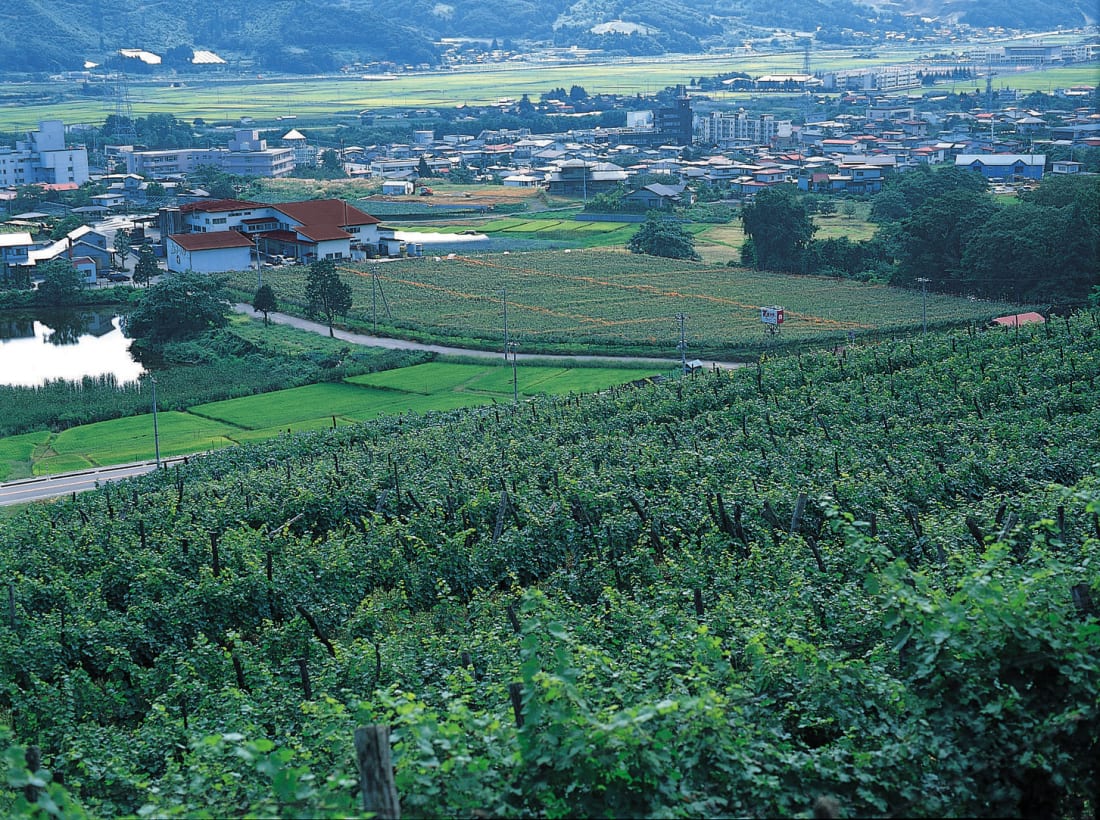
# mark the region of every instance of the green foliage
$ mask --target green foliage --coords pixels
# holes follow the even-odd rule
[[[137,284],[141,284],[148,285],[153,278],[161,273],[153,248],[147,242],[140,247],[138,254],[138,259],[135,265],[132,277],[133,281]]]
[[[85,286],[82,274],[75,268],[69,260],[63,258],[50,261],[36,267],[36,275],[42,277],[35,295],[35,304],[48,307],[65,307],[74,305],[80,302]]]
[[[265,326],[269,323],[269,313],[278,310],[278,304],[276,296],[270,284],[265,283],[259,286],[255,294],[252,302],[252,306],[255,311],[263,313],[264,321]]]
[[[311,264],[306,281],[305,294],[306,310],[308,314],[324,319],[329,329],[330,337],[334,335],[333,326],[336,317],[346,315],[352,306],[352,288],[340,279],[333,260],[320,260]]]
[[[750,254],[743,261],[759,269],[799,272],[803,271],[803,255],[816,229],[806,207],[795,189],[789,186],[780,186],[762,190],[754,196],[753,200],[742,208],[741,217],[746,235],[752,242],[747,245]]]
[[[138,349],[149,352],[161,349],[168,342],[193,338],[209,330],[226,326],[228,322],[229,305],[225,297],[224,282],[218,278],[188,271],[169,275],[147,289],[138,305],[129,316],[125,325],[126,333],[134,339]]]
[[[16,616],[0,620],[0,708],[11,720],[15,743],[41,746],[43,765],[93,815],[344,816],[353,813],[351,735],[360,723],[389,725],[399,794],[409,816],[798,816],[827,794],[850,816],[1086,816],[1100,796],[1097,780],[1100,560],[1096,316],[1081,314],[1046,325],[859,344],[651,385],[533,401],[523,406],[398,418],[247,445],[0,519],[0,569],[12,582]],[[9,815],[23,784],[16,758],[0,808]],[[517,684],[524,726],[516,727],[508,685]]]
[[[630,240],[628,247],[632,252],[667,258],[699,261],[701,257],[695,251],[695,241],[693,235],[686,231],[678,221],[651,214]]]

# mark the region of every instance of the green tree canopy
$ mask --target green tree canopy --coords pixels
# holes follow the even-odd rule
[[[962,265],[963,252],[972,235],[996,211],[996,206],[987,192],[959,187],[926,201],[901,223],[901,248],[899,268],[892,280],[892,284],[911,285],[920,277],[932,280],[932,287],[938,290],[957,291],[964,289]]]
[[[269,322],[269,313],[278,310],[278,305],[276,296],[272,288],[269,284],[263,283],[257,290],[254,296],[252,304],[254,310],[263,314],[263,321],[266,326]]]
[[[341,280],[336,271],[335,264],[332,260],[319,260],[311,265],[306,284],[306,292],[307,310],[309,314],[324,319],[329,329],[330,336],[334,336],[333,327],[335,316],[346,315],[352,304],[352,294],[350,286]]]
[[[761,191],[742,210],[742,221],[746,235],[751,241],[750,249],[751,257],[743,260],[757,268],[796,272],[802,270],[804,252],[816,229],[807,208],[798,194],[791,186],[779,186]]]
[[[671,220],[650,215],[628,243],[628,247],[632,252],[677,259],[686,259],[698,261],[700,257],[695,250],[694,237],[677,222]]]
[[[85,287],[82,275],[68,259],[57,259],[44,263],[36,268],[36,274],[43,276],[36,293],[36,303],[45,306],[65,306],[75,304],[79,299]]]
[[[223,327],[227,324],[230,305],[221,279],[188,271],[168,275],[159,282],[149,287],[138,306],[129,316],[125,328],[138,350],[154,350],[171,341],[195,337],[208,330]]]
[[[138,259],[133,272],[132,276],[134,283],[148,285],[152,278],[160,273],[160,271],[153,248],[147,243],[141,246],[138,253]]]

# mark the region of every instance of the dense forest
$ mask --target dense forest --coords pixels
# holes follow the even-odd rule
[[[794,816],[819,799],[848,816],[1085,816],[1100,798],[1100,575],[1099,315],[1094,311],[1015,328],[968,328],[760,361],[745,368],[503,407],[404,417],[244,446],[0,518],[0,570],[8,581],[0,632],[0,749],[6,749],[0,813],[16,817],[60,806],[71,815],[347,816],[358,806],[352,733],[359,724],[388,724],[399,796],[409,816]]]
[[[437,63],[440,38],[478,38],[507,41],[521,51],[526,43],[578,46],[634,55],[697,51],[716,46],[739,46],[749,37],[770,37],[775,30],[819,31],[822,42],[878,42],[888,30],[918,35],[932,30],[923,10],[903,3],[877,8],[851,0],[761,3],[673,0],[605,0],[487,3],[476,0],[393,0],[308,3],[303,0],[274,0],[227,3],[210,0],[193,0],[182,15],[175,6],[123,0],[30,0],[0,9],[0,21],[8,35],[0,45],[0,72],[79,70],[86,59],[101,63],[122,48],[145,48],[166,57],[166,67],[186,68],[191,47],[216,50],[229,60],[245,59],[258,68],[305,73],[330,71],[350,62],[380,60],[404,64]],[[949,16],[980,26],[1031,27],[1078,26],[1095,17],[1095,8],[1085,0],[1036,4],[1027,11],[1008,3],[992,4],[968,0],[953,4]],[[133,71],[144,67],[131,60]]]

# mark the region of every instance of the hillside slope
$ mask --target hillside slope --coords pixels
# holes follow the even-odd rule
[[[701,0],[548,0],[538,3],[528,0],[489,4],[476,0],[391,0],[312,3],[305,0],[242,0],[229,4],[212,0],[194,0],[185,8],[159,0],[27,0],[0,8],[0,22],[6,35],[0,46],[0,71],[55,71],[80,68],[86,59],[100,64],[122,48],[142,48],[161,54],[183,48],[166,62],[184,67],[191,47],[211,49],[230,60],[245,59],[251,67],[301,72],[330,71],[352,61],[388,60],[400,64],[435,63],[440,38],[481,38],[512,42],[519,49],[527,41],[582,46],[635,54],[697,51],[715,45],[740,46],[748,36],[760,37],[778,29],[812,32],[836,42],[856,42],[864,35],[876,40],[886,31],[927,31],[919,15],[929,13],[918,0],[880,4],[878,10],[852,0],[808,0],[802,3]],[[1095,15],[1095,6],[1086,0],[1034,3],[1025,9],[1013,3],[959,0],[939,8],[935,17],[986,26],[1047,28],[1079,25]]]
[[[390,725],[399,795],[409,816],[788,816],[806,814],[815,795],[831,796],[848,816],[1081,816],[1100,796],[1094,765],[1100,754],[1100,474],[1100,315],[1087,313],[1046,326],[952,333],[763,361],[755,368],[508,407],[401,418],[243,447],[0,520],[0,572],[10,580],[10,606],[0,628],[0,745],[8,723],[93,815],[347,816],[354,811],[350,733],[361,722]],[[19,814],[23,790],[0,788],[0,814]],[[11,750],[8,783],[20,787],[19,751]]]

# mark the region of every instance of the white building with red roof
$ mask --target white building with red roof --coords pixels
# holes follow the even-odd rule
[[[201,273],[214,273],[233,270],[248,270],[252,265],[255,245],[251,239],[237,231],[228,230],[211,233],[199,233],[171,235],[166,238],[166,250],[169,271],[184,271],[189,270]]]
[[[217,267],[230,259],[228,249],[243,247],[239,240],[243,239],[259,255],[282,256],[307,264],[323,259],[352,260],[387,255],[387,248],[394,238],[392,229],[382,228],[379,219],[339,199],[327,199],[275,204],[269,204],[233,199],[191,202],[180,208],[181,222],[186,231],[168,236],[168,242],[180,247],[179,262],[170,248],[168,255],[169,270],[231,270],[244,268]],[[193,239],[180,242],[190,236],[232,234],[236,237],[224,237],[208,247],[198,247]],[[195,247],[190,256],[183,252],[188,241]],[[208,258],[199,259],[193,251],[210,252]]]

